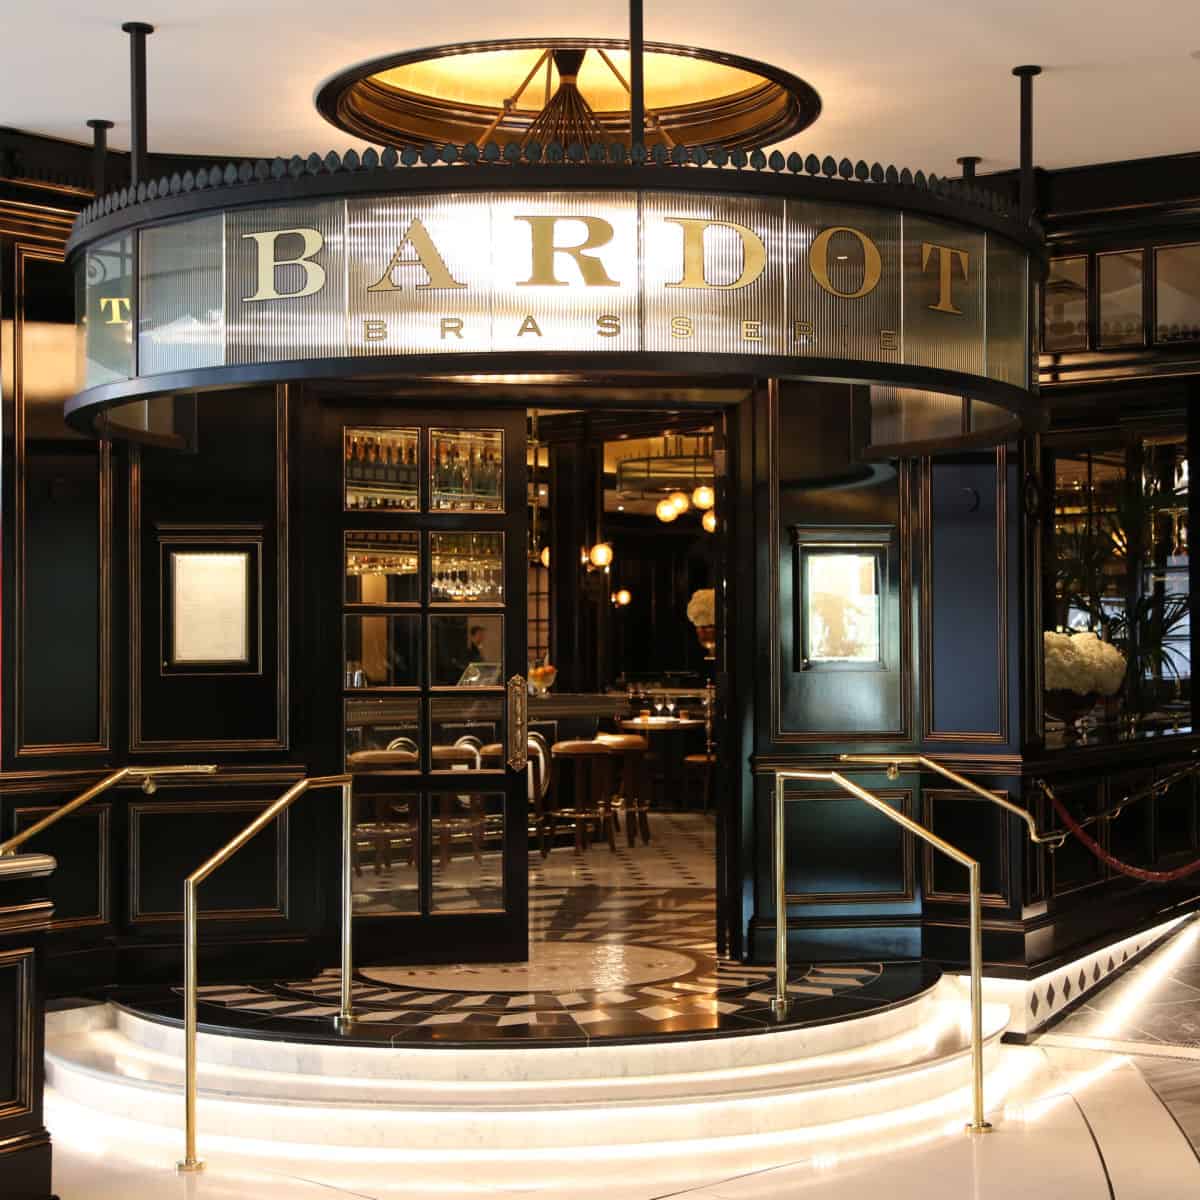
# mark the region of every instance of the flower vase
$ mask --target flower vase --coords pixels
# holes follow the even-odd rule
[[[1079,741],[1083,735],[1078,723],[1093,709],[1099,698],[1096,693],[1079,693],[1065,689],[1047,689],[1044,694],[1044,708],[1046,713],[1062,722],[1064,741]]]
[[[696,625],[695,629],[699,642],[706,651],[706,661],[715,659],[716,635],[716,625]]]

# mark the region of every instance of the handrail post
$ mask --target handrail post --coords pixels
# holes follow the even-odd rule
[[[973,860],[968,868],[970,900],[970,990],[973,1115],[967,1130],[978,1133],[990,1130],[991,1126],[985,1119],[983,1094],[984,1080],[983,1049],[982,940],[980,865]]]
[[[773,798],[773,855],[776,917],[775,934],[776,975],[775,982],[775,995],[771,1006],[777,1016],[786,1015],[788,1005],[787,990],[788,956],[787,935],[787,914],[785,868],[785,778],[777,772]]]
[[[341,978],[339,1011],[333,1021],[340,1030],[355,1019],[351,1006],[353,962],[352,941],[353,823],[352,776],[344,774],[335,776],[308,777],[300,780],[266,808],[239,833],[187,877],[184,882],[184,926],[185,1158],[176,1164],[178,1172],[191,1173],[202,1171],[205,1163],[196,1154],[198,1071],[197,1028],[198,990],[198,923],[197,888],[218,868],[310,789],[341,786],[342,857]]]
[[[346,1030],[355,1019],[352,1007],[353,965],[353,786],[349,779],[341,784],[342,861],[341,868],[341,976],[340,1011],[334,1021],[339,1030]]]
[[[197,951],[198,929],[196,905],[196,884],[190,876],[184,883],[184,919],[185,931],[184,964],[185,1020],[184,1028],[185,1050],[185,1158],[176,1164],[179,1173],[195,1173],[203,1170],[205,1164],[197,1157],[196,1142],[197,1067],[197,1050],[198,960]]]
[[[777,914],[785,911],[783,858],[784,780],[788,778],[830,782],[859,799],[905,830],[926,842],[966,868],[968,872],[970,900],[970,1003],[971,1015],[970,1038],[972,1081],[972,1121],[965,1127],[972,1133],[988,1132],[993,1127],[985,1120],[983,1050],[983,987],[982,905],[979,862],[911,818],[893,808],[879,797],[835,771],[821,770],[775,770],[773,857],[776,871],[777,934],[776,995],[771,1007],[778,1013],[786,1011],[786,922]],[[846,761],[880,761],[869,757],[842,755]]]

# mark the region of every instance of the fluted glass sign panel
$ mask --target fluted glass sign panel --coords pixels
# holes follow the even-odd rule
[[[140,286],[138,341],[140,375],[223,365],[224,361],[223,216],[217,215],[196,220],[146,229],[140,235],[138,267]]]
[[[345,202],[332,202],[241,210],[225,214],[226,361],[230,365],[346,355]]]
[[[791,201],[788,205],[788,353],[887,362],[901,362],[902,334],[900,286],[901,270],[901,215],[870,208],[847,207],[839,212],[837,223],[830,222],[828,206],[812,201]]]
[[[125,380],[132,377],[135,371],[133,337],[135,310],[133,267],[133,235],[127,234],[91,248],[85,258],[84,310],[80,316],[85,332],[85,376],[88,387]]]
[[[128,378],[134,370],[131,331],[140,307],[140,375],[190,368],[257,366],[263,378],[279,378],[290,361],[343,359],[352,374],[363,360],[415,358],[460,356],[466,373],[475,354],[649,353],[729,358],[732,371],[754,357],[855,364],[840,373],[888,384],[896,364],[946,370],[1020,388],[1028,381],[1028,251],[1017,242],[957,220],[832,199],[758,194],[747,194],[689,189],[490,189],[393,194],[239,207],[141,231],[141,302],[131,286],[132,234],[88,248],[80,318],[87,326],[88,386]],[[1197,324],[1186,280],[1194,247],[1159,250],[1159,337],[1174,340]],[[1075,345],[1078,296],[1068,262],[1058,262],[1047,286],[1047,348]],[[419,467],[403,446],[396,458],[387,447],[381,468]]]
[[[987,240],[986,283],[986,373],[991,379],[1021,387],[1027,387],[1030,372],[1029,337],[1029,297],[1026,256],[1013,243],[989,234]]]
[[[904,335],[903,362],[979,375],[984,374],[984,318],[985,236],[941,221],[906,215],[904,219],[903,286]]]

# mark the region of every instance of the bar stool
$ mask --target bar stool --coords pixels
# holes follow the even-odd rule
[[[355,798],[360,802],[370,803],[374,821],[356,821],[356,853],[354,859],[355,873],[361,875],[361,866],[357,852],[357,845],[364,842],[373,842],[375,854],[374,870],[377,875],[382,869],[392,870],[392,841],[407,834],[414,841],[416,817],[407,804],[402,810],[396,803],[394,797],[385,792],[374,792],[368,796]],[[347,769],[350,773],[367,775],[398,771],[412,771],[417,768],[418,756],[415,749],[399,748],[393,742],[388,749],[364,750],[353,752],[347,756]],[[410,829],[406,830],[396,820],[396,816],[408,816]],[[410,839],[410,858],[412,852]]]
[[[614,814],[611,801],[613,751],[603,743],[587,740],[569,740],[555,743],[551,748],[555,796],[562,797],[561,774],[564,763],[570,763],[573,771],[572,807],[551,807],[549,814],[552,837],[558,817],[565,817],[575,821],[575,850],[580,853],[587,847],[587,828],[594,823],[598,832],[606,836],[611,850],[616,851]]]
[[[685,783],[685,792],[690,797],[693,782],[698,777],[701,787],[702,811],[707,812],[710,806],[713,776],[716,762],[716,755],[711,750],[706,752],[686,755],[684,759]]]
[[[616,755],[620,755],[621,767],[620,789],[613,801],[617,811],[624,813],[628,843],[631,848],[636,844],[636,836],[639,828],[644,845],[650,843],[650,835],[648,822],[649,800],[649,785],[646,767],[648,740],[639,735],[623,733],[598,733],[595,740],[608,747]]]
[[[706,695],[703,703],[705,714],[705,752],[687,755],[684,760],[685,801],[691,790],[691,779],[699,774],[702,788],[702,811],[707,813],[710,804],[716,761],[714,734],[714,716],[716,693],[714,684],[710,681],[705,687]]]
[[[549,751],[543,736],[535,731],[528,734],[527,798],[530,814],[528,833],[538,836],[541,857],[547,857],[551,847],[547,839],[547,812],[545,800],[550,788],[549,761]],[[503,769],[505,761],[505,750],[501,743],[489,743],[480,747],[481,764],[487,769]]]
[[[444,792],[440,793],[439,830],[439,847],[441,867],[448,868],[451,855],[451,841],[455,830],[464,827],[468,830],[476,863],[482,863],[482,841],[484,817],[482,796],[474,791],[465,796],[470,814],[463,820],[456,819],[453,811],[454,793]],[[452,745],[434,745],[431,749],[431,766],[434,771],[450,771],[456,774],[477,771],[481,765],[480,750],[465,738]]]

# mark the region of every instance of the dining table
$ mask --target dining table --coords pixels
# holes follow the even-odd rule
[[[664,804],[669,796],[673,797],[675,808],[683,808],[685,797],[684,762],[687,737],[678,735],[705,728],[705,720],[698,718],[641,714],[637,716],[619,720],[617,724],[621,730],[645,736],[653,751],[658,754],[661,765]]]

